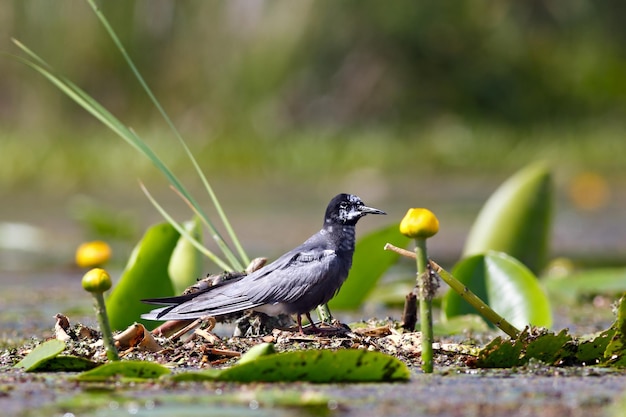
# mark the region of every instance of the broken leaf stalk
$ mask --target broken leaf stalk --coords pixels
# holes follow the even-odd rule
[[[486,319],[505,333],[512,339],[518,339],[520,331],[492,309],[482,300],[472,292],[469,288],[459,281],[451,274],[435,262],[429,259],[430,268],[449,286],[471,305]],[[383,249],[390,250],[409,258],[416,259],[416,254],[412,252],[395,246],[391,244],[387,243]]]
[[[477,296],[466,286],[459,281],[451,274],[445,270],[431,259],[430,264],[437,275],[466,301],[471,305],[484,317],[490,322],[507,334],[512,339],[517,339],[520,333],[520,331],[492,309],[482,300]]]
[[[94,305],[97,318],[102,334],[104,346],[106,351],[107,358],[111,361],[119,361],[119,357],[114,342],[108,318],[103,293],[111,288],[112,284],[110,276],[104,269],[98,268],[93,268],[84,275],[82,279],[82,285],[84,289],[92,294],[94,298]]]

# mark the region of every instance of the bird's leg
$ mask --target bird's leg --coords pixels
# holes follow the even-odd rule
[[[297,324],[300,334],[304,335],[305,333],[305,332],[302,326],[302,321],[301,314],[297,314],[296,318],[297,322]]]
[[[297,323],[300,334],[304,335],[308,333],[313,333],[319,335],[325,334],[330,335],[334,335],[346,333],[346,331],[351,331],[348,327],[344,325],[340,325],[340,327],[321,328],[315,325],[311,317],[309,312],[305,313],[305,314],[310,323],[310,328],[306,332],[302,326],[302,319],[301,314],[296,314]]]
[[[311,317],[309,312],[305,313],[305,314],[310,323],[311,331],[313,333],[320,333],[320,329],[315,325]],[[302,319],[301,314],[297,314],[297,323],[299,331],[303,336],[307,333],[304,329],[302,325]]]
[[[307,319],[309,320],[310,326],[313,332],[316,333],[320,333],[320,329],[314,324],[314,322],[311,317],[310,312],[307,312],[306,315]]]

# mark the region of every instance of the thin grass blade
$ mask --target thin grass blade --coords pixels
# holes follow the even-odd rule
[[[143,183],[140,183],[140,187],[148,199],[164,218],[183,236],[197,249],[206,256],[218,266],[226,271],[233,271],[233,268],[222,260],[207,248],[185,229],[182,224],[173,219],[153,197],[144,185]]]
[[[177,129],[143,78],[113,29],[104,15],[99,9],[93,0],[87,0],[113,41],[142,87],[162,116],[182,146],[192,163],[209,195],[210,198],[229,236],[236,248],[243,264],[238,265],[243,269],[243,265],[249,264],[249,258],[243,249],[233,229],[214,192],[200,166]],[[233,262],[232,257],[234,254],[218,232],[208,217],[204,213],[199,205],[191,195],[182,188],[179,190],[192,204],[198,211],[212,233],[212,235],[227,258]],[[233,263],[239,263],[239,259],[237,261]]]
[[[70,81],[53,73],[51,66],[35,53],[16,40],[15,44],[32,58],[32,61],[15,55],[15,59],[34,69],[42,75],[74,101],[137,150],[145,155],[179,192],[194,203],[198,214],[204,219],[206,224],[210,224],[208,217],[202,212],[199,206],[176,177],[149,146],[134,131],[123,124],[117,118],[79,87]],[[214,239],[225,254],[232,265],[231,269],[243,270],[244,267],[230,250],[225,242],[214,228],[210,227]],[[222,267],[226,264],[221,260],[215,263]],[[209,258],[214,261],[218,258],[214,255]]]

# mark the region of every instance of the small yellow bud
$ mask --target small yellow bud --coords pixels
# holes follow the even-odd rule
[[[435,235],[439,229],[439,222],[435,215],[430,210],[423,208],[410,208],[400,224],[400,232],[407,237],[416,238],[427,238]]]
[[[75,260],[77,265],[82,268],[86,268],[100,266],[104,265],[110,258],[112,252],[110,247],[106,242],[100,241],[93,241],[91,242],[85,242],[79,246],[76,252]]]
[[[82,279],[82,285],[85,290],[89,292],[96,293],[103,293],[112,287],[112,283],[111,279],[108,273],[104,269],[98,268],[94,268],[85,273]]]

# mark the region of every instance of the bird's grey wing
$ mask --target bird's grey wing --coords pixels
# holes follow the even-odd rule
[[[267,276],[256,276],[247,283],[249,288],[248,292],[251,302],[264,304],[281,303],[291,304],[296,303],[304,298],[316,299],[332,297],[343,282],[343,278],[334,283],[332,277],[340,277],[347,274],[347,270],[343,273],[335,251],[329,249],[321,250],[317,248],[292,252],[286,260],[281,258]]]
[[[240,286],[241,280],[230,284],[221,286],[217,288],[201,293],[194,297],[186,300],[180,303],[153,310],[149,313],[142,315],[142,318],[156,320],[174,320],[191,319],[206,316],[218,316],[254,308],[262,304],[252,301],[244,293],[245,286]]]

